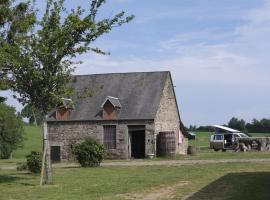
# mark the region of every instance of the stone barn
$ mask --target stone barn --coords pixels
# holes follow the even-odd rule
[[[63,106],[56,109],[49,114],[47,119],[48,131],[48,138],[52,161],[57,161],[70,160],[74,159],[72,152],[73,145],[88,137],[93,137],[106,147],[108,158],[119,158],[123,159],[140,158],[157,155],[158,149],[164,149],[164,145],[168,145],[168,142],[157,143],[158,136],[161,132],[169,134],[169,147],[172,154],[186,154],[186,140],[183,134],[183,130],[171,75],[168,70],[163,72],[144,72],[83,75],[74,76],[70,84],[74,91],[72,98],[73,105],[69,106],[68,99],[64,99]]]

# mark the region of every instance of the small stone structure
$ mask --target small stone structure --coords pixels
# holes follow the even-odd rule
[[[124,159],[135,158],[142,158],[156,154],[157,144],[156,140],[157,136],[160,132],[172,132],[175,140],[175,154],[179,153],[186,154],[187,141],[183,134],[183,125],[181,121],[170,72],[146,72],[105,74],[74,76],[70,84],[74,88],[75,94],[71,99],[76,103],[72,108],[66,107],[68,114],[64,112],[63,106],[51,112],[47,120],[48,126],[48,137],[52,156],[56,161],[69,160],[75,159],[72,152],[73,146],[77,143],[88,137],[94,138],[107,147],[107,157]]]

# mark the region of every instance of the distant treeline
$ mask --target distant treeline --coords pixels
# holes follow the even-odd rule
[[[249,123],[246,123],[243,119],[239,119],[235,117],[232,117],[228,123],[223,125],[243,132],[256,133],[270,133],[270,119],[268,119],[264,118],[260,120],[254,119]],[[200,126],[198,127],[190,125],[188,129],[190,131],[201,131],[212,132],[214,131],[214,127],[210,126]]]

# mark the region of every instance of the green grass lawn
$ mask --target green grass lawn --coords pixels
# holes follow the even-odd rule
[[[14,168],[17,162],[23,162],[25,156],[32,150],[41,151],[42,147],[42,141],[41,128],[33,126],[26,126],[26,139],[23,148],[16,151],[13,155],[14,159],[8,160],[0,160],[0,200],[16,199],[45,199],[65,199],[69,200],[76,199],[105,199],[109,200],[120,199],[141,199],[147,197],[154,199],[158,197],[162,199],[181,199],[187,196],[189,200],[224,199],[243,199],[247,200],[252,199],[270,199],[269,186],[270,188],[270,162],[258,163],[227,163],[196,165],[171,166],[103,167],[90,169],[75,167],[58,167],[53,169],[54,179],[54,185],[51,186],[39,187],[39,176],[31,174],[27,172],[17,172]],[[176,159],[188,160],[205,159],[226,159],[270,158],[270,152],[242,152],[236,153],[231,151],[223,152],[215,152],[206,148],[209,144],[210,133],[197,133],[196,145],[203,148],[198,152],[196,156],[177,156]],[[155,162],[158,158],[148,162]]]
[[[25,133],[24,137],[25,139],[23,143],[23,147],[16,150],[13,154],[13,158],[18,159],[23,159],[28,154],[32,151],[36,151],[41,152],[42,150],[42,132],[41,127],[37,126],[24,126]]]
[[[196,134],[196,140],[189,140],[189,145],[193,146],[197,146],[195,147],[199,148],[209,147],[210,136],[215,133],[209,132],[195,132]]]
[[[39,187],[39,177],[25,172],[17,172],[14,170],[0,170],[0,199],[6,200],[10,199],[14,199],[18,200],[23,199],[34,200],[38,199],[42,200],[49,199],[62,199],[69,200],[76,199],[89,200],[102,199],[131,199],[139,199],[142,194],[145,198],[148,194],[157,195],[163,199],[181,199],[189,195],[189,199],[236,199],[246,199],[254,199],[258,200],[263,199],[270,199],[269,186],[270,188],[270,163],[228,163],[226,164],[220,164],[177,166],[119,167],[81,168],[56,168],[53,170],[54,174],[54,185],[50,186]]]

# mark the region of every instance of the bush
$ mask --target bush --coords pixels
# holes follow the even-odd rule
[[[41,154],[38,152],[32,151],[31,154],[26,156],[27,162],[27,166],[30,172],[35,173],[39,173],[41,171],[41,167],[42,163]]]
[[[89,138],[84,141],[83,142],[76,145],[75,144],[74,151],[75,157],[82,167],[95,167],[99,166],[104,157],[105,153],[105,149],[103,145],[99,144],[96,140]]]
[[[23,123],[21,117],[16,115],[16,111],[15,108],[9,106],[4,103],[0,103],[0,159],[8,159],[13,151],[15,150],[22,145],[24,131],[23,130]]]
[[[19,171],[21,171],[28,170],[27,163],[20,163],[18,164],[17,165],[16,170]]]

